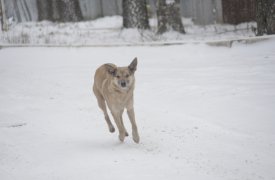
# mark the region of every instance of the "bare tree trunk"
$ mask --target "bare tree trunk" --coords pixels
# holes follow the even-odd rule
[[[52,14],[52,1],[50,0],[37,0],[38,16],[38,20],[40,21],[44,20],[48,20],[53,21]]]
[[[6,17],[5,8],[4,0],[0,0],[0,12],[1,26],[2,31],[8,31],[8,27],[7,23],[6,19],[7,21]]]
[[[78,0],[37,0],[38,12],[39,16],[39,20],[49,20],[54,21],[69,22],[73,21],[74,22],[83,20],[83,18]]]
[[[71,21],[75,22],[83,20],[83,19],[80,7],[79,2],[78,0],[60,0],[56,2],[58,2],[58,6],[60,11],[60,21],[66,22],[70,22]]]
[[[181,33],[185,33],[184,27],[182,23],[180,11],[180,1],[178,0],[158,0],[157,3],[157,9],[158,29],[158,34],[161,34],[169,30],[170,29],[172,29]]]
[[[51,11],[52,21],[60,21],[61,17],[60,16],[60,10],[58,2],[61,0],[51,0]]]
[[[267,18],[267,34],[275,34],[275,0],[267,0],[268,2]]]
[[[147,6],[146,0],[123,0],[122,4],[123,6],[123,27],[126,28],[132,28],[145,29],[149,29],[149,25],[148,14],[146,4]]]
[[[275,0],[256,0],[256,12],[257,30],[257,36],[260,36],[266,34],[275,34]]]

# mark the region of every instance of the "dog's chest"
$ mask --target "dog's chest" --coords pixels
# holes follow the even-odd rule
[[[106,101],[110,109],[122,110],[126,107],[131,97],[132,92],[126,92],[128,93],[123,92],[111,91],[111,92],[106,89],[105,93],[102,94],[104,94],[104,98]]]
[[[110,94],[110,100],[114,102],[114,104],[121,105],[121,106],[125,106],[127,103],[129,98],[129,94],[128,93],[114,92]]]

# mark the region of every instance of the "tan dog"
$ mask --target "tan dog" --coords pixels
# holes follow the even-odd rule
[[[124,126],[122,116],[123,112],[126,107],[127,113],[132,125],[132,132],[133,140],[137,143],[139,143],[139,136],[135,119],[134,109],[133,104],[133,95],[135,84],[135,79],[134,74],[136,70],[137,64],[137,58],[135,58],[128,67],[118,67],[113,64],[105,64],[101,66],[97,69],[94,77],[94,81],[93,90],[98,102],[99,107],[103,110],[105,118],[109,128],[109,131],[113,133],[115,129],[109,118],[106,107],[106,103],[111,112],[118,129],[119,133],[119,137],[120,141],[124,141],[125,136],[129,136]]]

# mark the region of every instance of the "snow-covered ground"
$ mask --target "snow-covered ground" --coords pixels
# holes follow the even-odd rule
[[[162,35],[155,35],[157,24],[156,19],[150,19],[151,30],[143,31],[139,31],[135,29],[122,29],[122,16],[113,16],[111,17],[100,18],[96,20],[78,23],[54,23],[45,21],[43,22],[31,22],[15,24],[10,26],[10,30],[7,32],[0,32],[0,45],[14,44],[49,45],[76,45],[80,46],[91,45],[97,45],[135,43],[143,43],[180,41],[189,42],[236,39],[240,38],[255,37],[253,30],[256,26],[254,22],[240,24],[236,26],[232,25],[219,24],[203,26],[196,25],[189,19],[183,18],[183,23],[187,33],[183,35],[175,32],[168,32]]]
[[[55,180],[118,179],[149,180],[153,179],[164,180],[170,179],[207,180],[250,180],[275,179],[275,53],[275,39],[248,45],[234,44],[232,48],[214,47],[203,45],[189,45],[154,47],[62,48],[8,48],[0,49],[0,180]],[[93,75],[96,68],[103,63],[111,62],[121,66],[128,65],[134,57],[139,57],[139,62],[136,77],[135,104],[137,121],[141,138],[140,144],[135,144],[129,136],[123,144],[119,142],[117,134],[109,133],[102,113],[98,107],[92,92]],[[126,128],[130,131],[130,123],[125,115]]]

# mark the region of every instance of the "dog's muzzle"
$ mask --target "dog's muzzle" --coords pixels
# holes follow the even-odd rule
[[[121,82],[121,87],[126,87],[126,82],[124,81]]]

